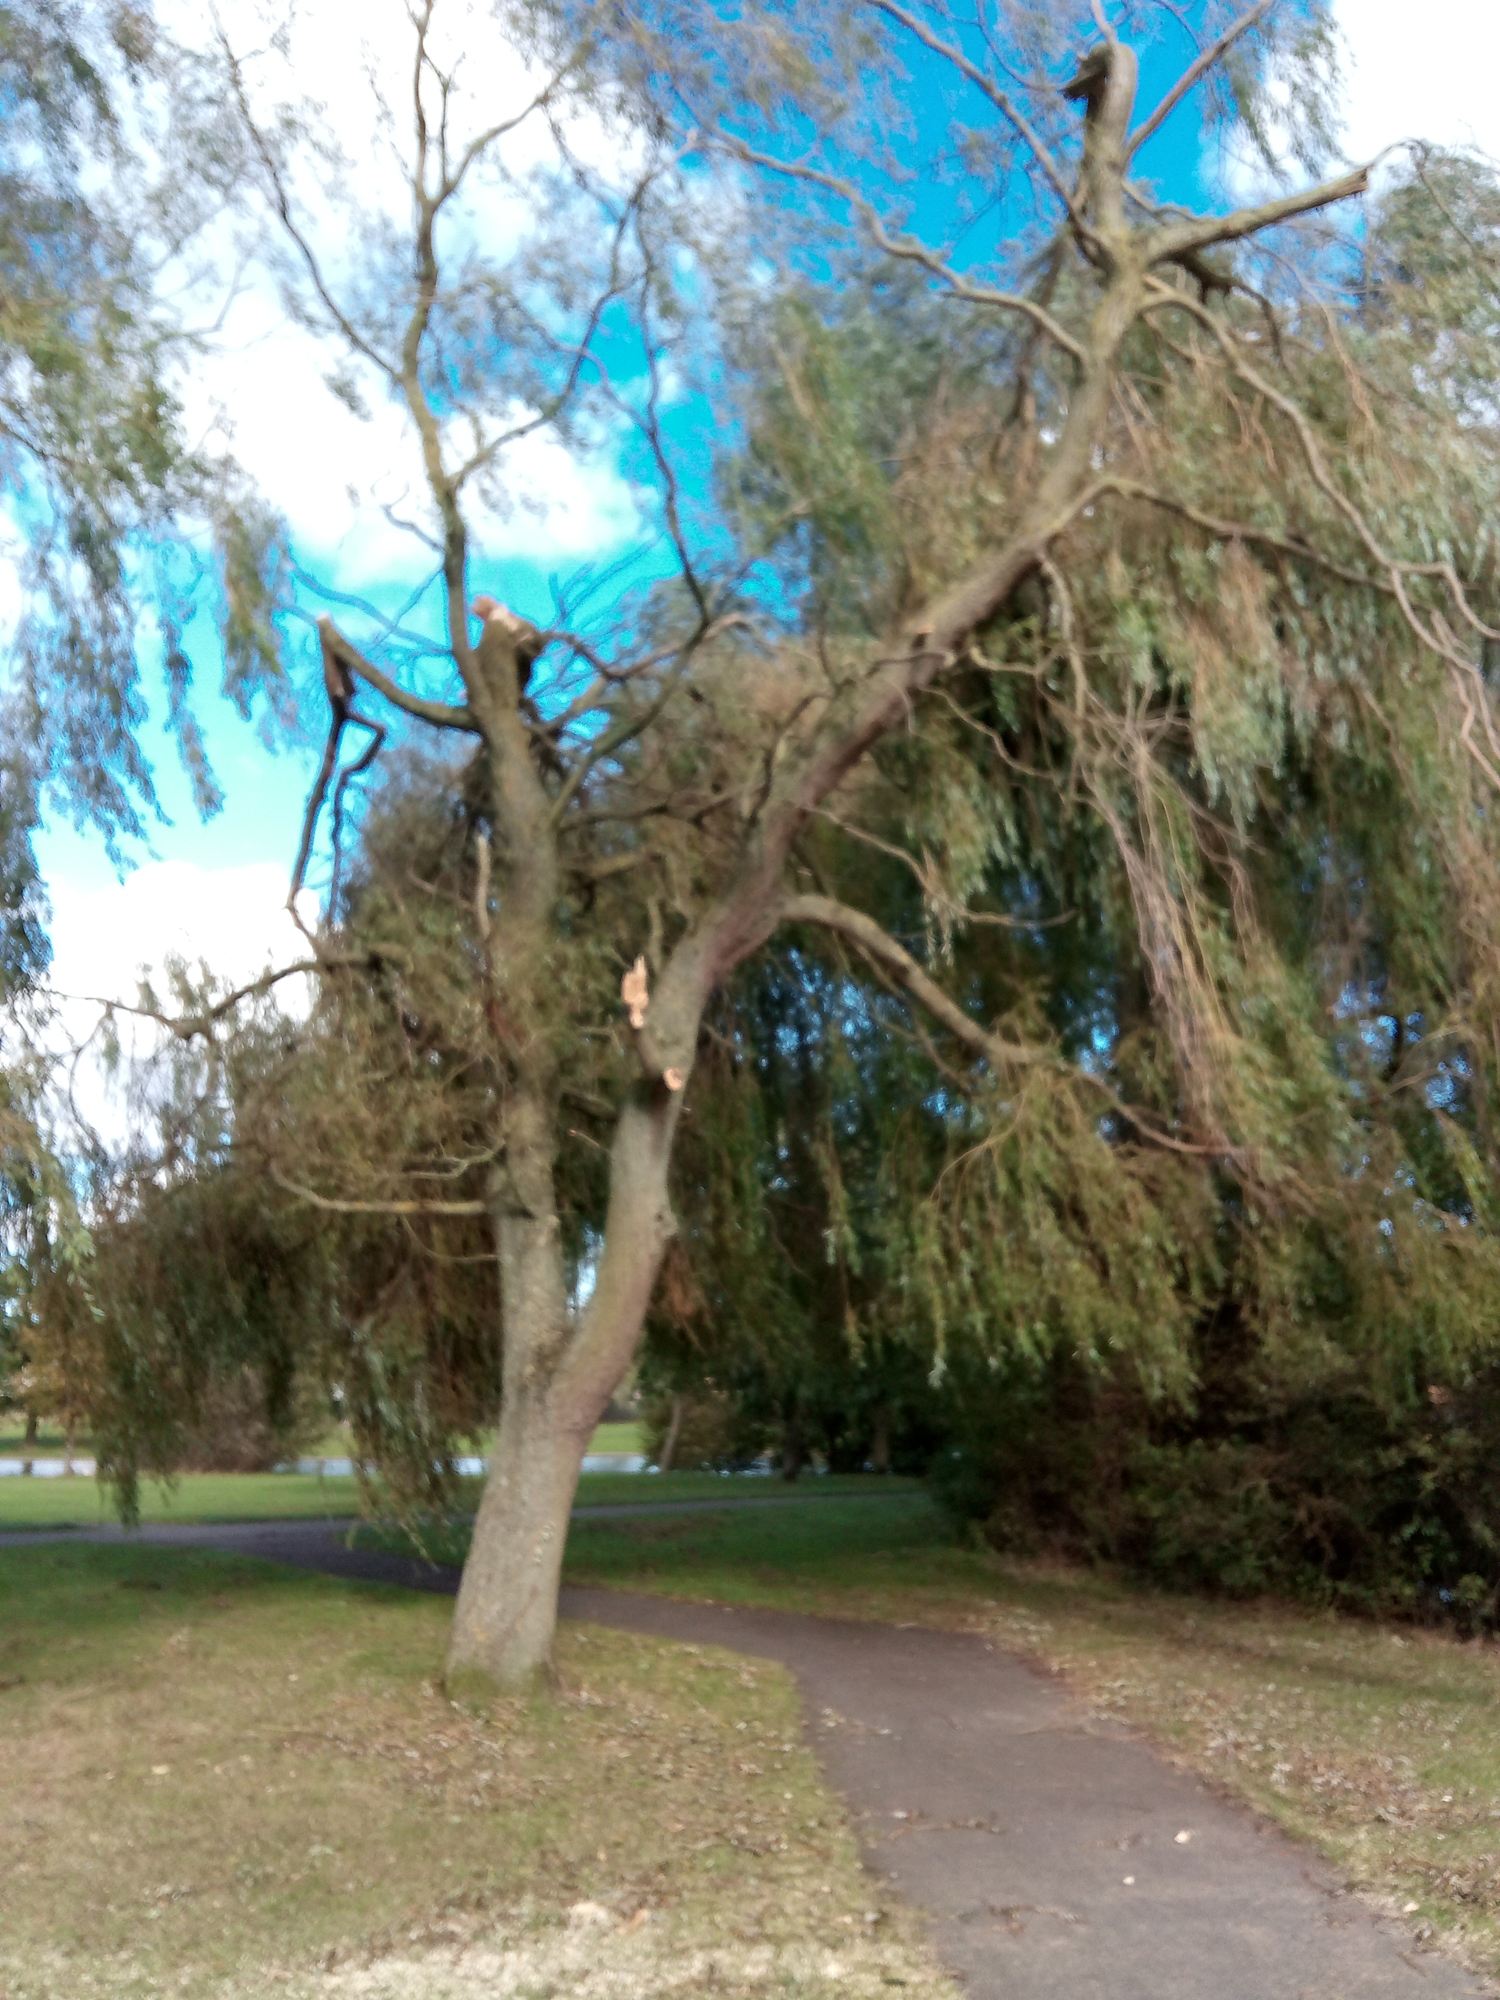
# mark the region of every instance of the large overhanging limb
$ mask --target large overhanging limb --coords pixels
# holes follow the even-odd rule
[[[1333,206],[1368,192],[1370,166],[1363,165],[1344,174],[1270,202],[1240,209],[1225,216],[1195,216],[1185,221],[1156,228],[1144,240],[1153,264],[1176,262],[1217,245],[1245,240],[1281,223]]]
[[[1221,1158],[1227,1154],[1224,1144],[1198,1144],[1167,1132],[1120,1100],[1106,1080],[1072,1064],[1064,1065],[1057,1048],[1013,1042],[976,1021],[933,980],[904,947],[865,912],[820,893],[787,896],[778,907],[777,922],[810,924],[844,937],[933,1017],[950,1035],[997,1074],[1045,1066],[1066,1067],[1067,1078],[1102,1098],[1110,1113],[1128,1123],[1146,1142],[1171,1152],[1197,1158]]]
[[[479,733],[479,721],[470,707],[429,700],[408,691],[366,657],[325,615],[318,622],[320,638],[336,660],[358,679],[362,680],[396,708],[433,726],[473,734]]]
[[[778,921],[783,867],[798,832],[875,744],[910,717],[912,704],[960,660],[977,630],[1000,611],[1022,581],[1045,565],[1054,544],[1092,505],[1128,484],[1096,470],[1107,431],[1121,346],[1137,322],[1171,300],[1192,311],[1194,303],[1152,274],[1150,267],[1164,231],[1117,232],[1085,339],[1077,386],[1045,472],[1014,533],[906,621],[898,635],[830,705],[800,755],[788,760],[756,817],[737,878],[709,919],[691,933],[681,975],[703,996],[765,938]],[[1229,238],[1352,192],[1354,176],[1279,203],[1213,222],[1214,229]],[[1177,1149],[1225,1152],[1225,1143],[1199,1150],[1151,1130],[1148,1137]],[[955,1033],[980,1033],[958,1009],[950,1021]],[[1123,163],[1101,155],[1100,170],[1123,176]],[[1288,538],[1280,553],[1317,559]],[[1203,514],[1197,525],[1216,533],[1228,525]],[[1144,1131],[1137,1116],[1117,1103],[1114,1110]],[[1227,338],[1214,321],[1215,338]],[[1390,579],[1401,596],[1401,578]],[[1245,541],[1264,539],[1252,530]]]
[[[825,895],[801,894],[785,898],[778,911],[781,922],[812,924],[845,937],[909,992],[952,1036],[999,1073],[1054,1061],[1056,1053],[1047,1047],[1012,1042],[996,1034],[966,1012],[923,969],[907,950],[868,914]]]

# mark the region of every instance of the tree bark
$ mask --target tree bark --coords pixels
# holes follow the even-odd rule
[[[671,1470],[681,1429],[683,1410],[683,1397],[680,1392],[673,1395],[671,1400],[669,1424],[659,1457],[658,1468],[660,1472],[665,1473]]]
[[[880,1475],[888,1474],[890,1469],[890,1413],[888,1405],[880,1404],[875,1413],[870,1454],[871,1470]]]
[[[590,1303],[575,1320],[568,1312],[560,1233],[551,1194],[550,1133],[534,1135],[546,1172],[545,1196],[523,1215],[501,1209],[496,1224],[501,1270],[504,1353],[500,1428],[459,1591],[447,1662],[447,1684],[453,1693],[518,1688],[551,1671],[561,1565],[582,1456],[611,1395],[634,1355],[673,1222],[667,1192],[667,1170],[678,1108],[677,1094],[643,1081],[622,1110],[613,1151],[605,1247]],[[513,1163],[505,1178],[512,1190],[518,1177]]]
[[[805,1459],[800,1413],[794,1404],[784,1421],[783,1441],[781,1459],[781,1477],[788,1482],[795,1482],[799,1477]]]
[[[472,1683],[513,1689],[551,1666],[562,1555],[586,1437],[568,1420],[562,1384],[537,1386],[527,1382],[524,1361],[518,1369],[507,1365],[499,1434],[462,1578],[448,1654],[447,1681],[451,1693],[460,1694]],[[507,1345],[522,1347],[507,1314]]]

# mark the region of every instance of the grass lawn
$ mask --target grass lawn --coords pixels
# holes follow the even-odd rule
[[[183,1474],[168,1490],[143,1480],[140,1490],[141,1518],[146,1521],[212,1521],[319,1516],[350,1517],[360,1513],[355,1481],[294,1474]],[[107,1492],[92,1476],[33,1478],[10,1476],[0,1478],[0,1530],[34,1527],[94,1526],[117,1519]]]
[[[778,1483],[675,1474],[655,1477],[591,1476],[580,1485],[581,1503],[725,1496],[775,1499],[779,1505],[574,1522],[565,1573],[573,1581],[724,1601],[973,1630],[1054,1665],[1097,1712],[1124,1717],[1186,1765],[1253,1803],[1318,1848],[1363,1889],[1386,1898],[1491,1974],[1500,1973],[1500,1647],[1269,1604],[1231,1605],[1144,1591],[1094,1574],[1010,1562],[954,1544],[922,1491],[894,1481],[817,1479],[790,1489]],[[171,1518],[246,1518],[355,1509],[350,1482],[206,1475],[180,1481]],[[18,1501],[43,1511],[74,1490],[73,1519],[98,1517],[92,1481],[0,1481],[0,1526],[9,1525]],[[468,1530],[460,1522],[430,1538],[433,1554],[460,1559]],[[6,1680],[10,1603],[0,1570],[0,1681]],[[146,1561],[146,1552],[66,1550],[69,1557]]]
[[[66,1443],[63,1432],[51,1423],[41,1424],[37,1439],[27,1444],[22,1420],[12,1411],[0,1416],[0,1458],[63,1458]],[[644,1451],[645,1427],[633,1422],[600,1424],[590,1442],[589,1452],[607,1454],[636,1454]],[[309,1457],[344,1458],[351,1455],[352,1447],[347,1428],[335,1424],[300,1455]],[[92,1441],[81,1431],[74,1439],[74,1456],[86,1458],[92,1456]],[[481,1454],[488,1451],[492,1441],[485,1437],[472,1447]]]
[[[38,1437],[31,1443],[26,1443],[23,1422],[13,1413],[7,1412],[0,1420],[0,1457],[31,1458],[62,1458],[65,1450],[65,1438],[63,1432],[49,1424],[40,1425]],[[92,1455],[91,1441],[81,1432],[74,1439],[74,1456],[87,1457]]]
[[[1014,1563],[952,1543],[925,1496],[859,1504],[574,1523],[565,1572],[571,1581],[747,1604],[972,1630],[1053,1664],[1095,1711],[1125,1718],[1184,1764],[1249,1801],[1319,1849],[1364,1890],[1386,1898],[1491,1975],[1500,1973],[1500,1646],[1270,1604],[1231,1605],[1144,1591],[1090,1573]]]
[[[588,1448],[591,1453],[632,1454],[644,1452],[645,1427],[635,1422],[603,1423],[597,1427]],[[352,1455],[352,1441],[346,1426],[332,1425],[322,1437],[307,1447],[301,1455],[314,1457],[343,1458]],[[493,1433],[464,1441],[463,1450],[486,1456],[493,1447]]]
[[[589,1447],[590,1453],[609,1454],[639,1454],[645,1451],[645,1426],[634,1422],[602,1423],[595,1431]]]
[[[888,1498],[901,1494],[909,1496],[924,1492],[920,1481],[865,1474],[828,1474],[807,1476],[791,1484],[775,1477],[718,1474],[709,1472],[674,1472],[666,1474],[583,1474],[579,1481],[577,1505],[651,1504],[682,1499],[745,1500],[759,1502],[801,1501],[860,1495]]]
[[[653,1995],[882,1997],[893,1988],[955,2000],[900,1908],[874,1909],[879,1898],[803,1741],[795,1687],[780,1668],[583,1626],[563,1630],[557,1691],[475,1712],[455,1710],[435,1688],[451,1606],[444,1600],[340,1582],[193,1550],[46,1545],[0,1553],[0,1765],[6,1772],[6,1812],[0,1816],[0,1993],[13,2000],[306,1996],[327,2000],[479,2000],[496,1992],[600,2000]]]
[[[146,1479],[140,1490],[141,1519],[154,1522],[198,1522],[316,1517],[353,1518],[361,1512],[357,1483],[352,1479],[278,1472],[274,1474],[183,1474],[167,1490]],[[579,1482],[578,1505],[633,1504],[671,1499],[723,1499],[784,1500],[873,1491],[886,1495],[921,1491],[916,1483],[861,1475],[830,1475],[789,1485],[778,1480],[697,1473],[665,1474],[585,1474]],[[115,1519],[107,1494],[92,1477],[40,1478],[0,1477],[0,1530],[34,1527],[92,1526]],[[479,1481],[461,1483],[472,1504],[477,1504]]]

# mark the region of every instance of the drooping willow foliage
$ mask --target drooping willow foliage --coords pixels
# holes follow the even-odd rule
[[[904,714],[795,813],[775,791],[894,648],[924,658],[920,617],[1030,522],[1080,389],[1104,267],[1041,245],[1022,277],[1060,339],[1038,340],[1034,318],[986,314],[838,244],[827,283],[790,255],[771,281],[705,267],[720,453],[690,512],[712,516],[701,567],[729,608],[706,620],[696,571],[628,607],[629,658],[594,710],[569,704],[595,662],[539,669],[519,710],[557,861],[551,925],[507,959],[503,819],[475,761],[387,763],[322,937],[326,968],[308,1018],[253,1037],[207,1094],[221,1116],[212,1169],[329,1252],[326,1334],[309,1338],[330,1387],[359,1383],[370,1446],[391,1450],[411,1409],[409,1466],[442,1466],[446,1439],[493,1407],[488,1238],[505,1112],[529,1053],[545,1046],[549,1126],[506,1141],[547,1162],[580,1289],[606,1216],[605,1146],[641,1067],[619,1012],[619,977],[640,953],[654,974],[728,896],[767,799],[795,826],[778,920],[769,896],[699,1035],[674,1179],[679,1232],[657,1299],[654,1336],[664,1381],[699,1370],[792,1422],[811,1376],[864,1397],[862,1368],[919,1384],[944,1372],[1067,1369],[1182,1414],[1210,1391],[1209,1336],[1233,1325],[1245,1393],[1271,1399],[1333,1386],[1396,1411],[1482,1371],[1500,1334],[1495,1201],[1500,909],[1495,843],[1496,441],[1487,388],[1497,372],[1494,181],[1472,161],[1411,160],[1345,237],[1320,224],[1153,268],[1082,474],[1093,483],[1042,532],[1021,581],[912,686]],[[170,1170],[140,1183],[121,1209],[122,1243],[177,1198]],[[642,315],[668,265],[643,238]],[[1058,100],[1058,154],[1072,162],[1076,114]],[[835,203],[797,219],[836,235]]]
[[[883,872],[890,923],[982,1018],[1054,1053],[980,1080],[933,1044],[926,1091],[871,1094],[890,1118],[880,1210],[891,1275],[929,1338],[1129,1356],[1162,1395],[1191,1393],[1191,1327],[1228,1295],[1284,1368],[1354,1368],[1397,1397],[1462,1371],[1495,1340],[1496,870],[1492,760],[1478,701],[1416,626],[1450,632],[1437,565],[1452,563],[1477,622],[1500,617],[1493,532],[1500,461],[1478,385],[1495,337],[1494,188],[1478,168],[1429,160],[1381,202],[1336,306],[1313,288],[1279,297],[1276,322],[1254,297],[1163,299],[1129,357],[1098,503],[1042,578],[975,643],[967,665],[880,752],[807,852],[834,890]],[[1045,413],[1010,422],[983,350],[966,357],[924,299],[849,302],[791,305],[752,451],[754,501],[767,509],[814,486],[813,528],[798,537],[804,618],[830,650],[864,619],[880,630],[895,592],[921,601],[1005,515],[1011,459],[1033,450]],[[846,1076],[876,998],[828,1006],[822,1041],[842,1043]],[[1414,552],[1402,590],[1370,586],[1371,546]],[[927,336],[928,377],[908,403],[881,391],[910,379]],[[1222,321],[1255,359],[1227,362]],[[839,1064],[824,1061],[829,1106],[839,1101]]]

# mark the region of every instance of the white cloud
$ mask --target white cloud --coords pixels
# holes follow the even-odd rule
[[[53,986],[60,992],[131,1001],[142,967],[159,972],[170,955],[205,961],[216,974],[235,981],[253,978],[268,967],[306,955],[306,945],[286,909],[287,871],[275,862],[261,862],[211,871],[181,859],[147,863],[116,884],[74,885],[65,878],[48,883],[53,909]]]
[[[1500,56],[1500,12],[1471,0],[1426,0],[1418,11],[1405,0],[1338,0],[1336,11],[1349,56],[1346,149],[1353,159],[1367,159],[1405,137],[1475,148],[1500,157],[1500,111],[1493,83]]]
[[[350,358],[342,340],[322,340],[287,319],[278,282],[263,263],[251,262],[218,333],[181,385],[193,434],[223,434],[264,495],[288,520],[298,555],[338,588],[364,590],[409,584],[434,566],[433,550],[391,522],[387,509],[431,534],[435,527],[414,426],[375,368]],[[240,0],[224,10],[230,40],[248,55],[243,72],[255,115],[272,130],[281,100],[317,99],[311,128],[346,164],[340,167],[303,148],[292,181],[298,221],[339,297],[370,281],[370,245],[385,235],[395,284],[407,281],[412,207],[410,113],[414,35],[404,0],[365,0],[353,20],[344,0],[317,0],[295,11]],[[540,431],[516,444],[505,457],[503,486],[520,502],[499,513],[471,508],[478,560],[531,559],[547,564],[609,552],[640,532],[633,492],[604,450],[582,457]],[[541,81],[508,41],[498,10],[482,0],[444,0],[435,11],[431,50],[457,79],[449,104],[451,157],[479,132],[525,108]],[[452,208],[444,240],[450,261],[475,248],[500,255],[526,231],[526,203],[515,187],[480,173]],[[632,146],[591,118],[572,121],[570,143],[605,170],[627,164]],[[545,121],[531,118],[504,142],[508,168],[522,174],[552,152]],[[163,20],[189,46],[205,37],[204,13],[192,0],[169,0]],[[369,416],[363,419],[331,393],[326,379],[339,368],[351,373]],[[285,15],[290,29],[280,52],[265,30]],[[222,281],[233,260],[226,227],[216,260]],[[199,288],[208,317],[217,310],[211,283]],[[272,227],[261,247],[289,248]]]
[[[307,956],[307,946],[286,909],[287,870],[271,861],[215,870],[172,859],[148,863],[119,883],[85,884],[62,877],[48,883],[53,910],[51,988],[62,997],[57,1045],[85,1042],[101,1019],[100,1001],[135,1002],[141,976],[150,975],[159,996],[164,994],[163,970],[169,957],[182,958],[195,978],[201,962],[220,980],[240,984]],[[126,1136],[128,1119],[123,1086],[130,1058],[149,1059],[164,1033],[155,1024],[122,1017],[117,1020],[126,1067],[115,1080],[106,1075],[94,1045],[78,1067],[73,1087],[78,1110],[101,1135],[116,1144]],[[306,983],[299,978],[282,982],[279,1003],[289,1012],[301,1012],[309,1004]],[[312,897],[305,898],[304,915],[313,917]]]
[[[335,347],[286,320],[266,289],[256,288],[231,309],[222,336],[182,386],[190,434],[222,436],[266,500],[286,518],[300,560],[337,588],[361,590],[413,581],[436,565],[433,550],[390,517],[413,522],[430,536],[434,531],[415,430],[405,412],[386,396],[367,397],[368,418],[357,416],[328,389],[327,377],[343,357]],[[518,499],[506,515],[470,507],[478,558],[568,561],[617,547],[638,532],[640,523],[632,491],[615,466],[603,458],[582,459],[539,430],[514,444],[506,455],[504,484]]]

